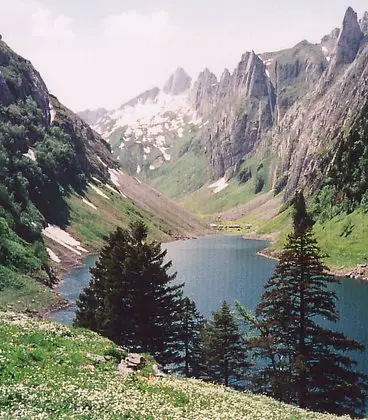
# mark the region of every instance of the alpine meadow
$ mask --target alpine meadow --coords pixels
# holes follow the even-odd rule
[[[343,420],[368,418],[368,12],[364,0],[352,0],[350,8],[340,0],[270,2],[266,0],[179,2],[94,0],[55,2],[48,0],[0,0],[0,419],[124,419]]]

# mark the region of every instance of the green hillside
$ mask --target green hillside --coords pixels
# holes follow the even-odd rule
[[[126,379],[118,375],[116,370],[123,354],[112,342],[91,332],[37,320],[20,314],[9,312],[0,312],[0,418],[33,419],[67,418],[84,419],[198,419],[301,420],[332,420],[338,418],[332,415],[317,414],[286,405],[269,398],[235,391],[195,380],[180,379],[175,377],[157,378],[153,376],[152,363],[137,375]],[[96,362],[96,356],[108,356],[106,362]]]

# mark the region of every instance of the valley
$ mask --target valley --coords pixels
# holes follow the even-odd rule
[[[116,110],[87,111],[80,113],[108,142],[123,171],[146,182],[190,211],[207,224],[215,223],[220,219],[244,226],[252,224],[252,235],[271,234],[278,237],[273,247],[279,249],[288,230],[288,206],[295,190],[305,190],[317,225],[317,235],[324,251],[330,255],[328,262],[335,269],[350,268],[368,261],[366,242],[367,162],[367,76],[367,12],[360,19],[352,8],[348,8],[340,27],[334,29],[315,44],[304,40],[289,49],[265,53],[245,52],[233,73],[226,68],[220,78],[206,68],[193,80],[180,66],[162,89],[156,87],[139,95]],[[343,181],[339,179],[341,172],[348,174]],[[361,143],[354,148],[353,143],[358,137]],[[350,223],[351,229],[343,229]],[[357,191],[353,198],[350,192]]]

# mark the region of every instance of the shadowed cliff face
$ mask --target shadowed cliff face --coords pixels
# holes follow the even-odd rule
[[[110,143],[124,168],[139,175],[143,173],[146,178],[155,177],[155,171],[173,161],[189,151],[205,154],[214,180],[225,176],[226,180],[236,175],[243,162],[256,153],[271,155],[276,169],[273,175],[274,181],[283,178],[287,199],[296,188],[308,184],[312,190],[319,184],[330,164],[321,157],[333,155],[333,151],[339,141],[340,133],[346,130],[365,104],[367,92],[367,55],[368,12],[359,21],[356,12],[348,7],[341,26],[323,37],[319,45],[304,41],[287,50],[257,54],[253,51],[244,53],[234,71],[225,70],[219,79],[208,68],[201,72],[193,85],[189,76],[180,68],[171,76],[162,91],[157,88],[146,92],[124,105],[117,111],[112,111],[102,117],[94,126]],[[181,145],[180,152],[176,152],[177,144]]]

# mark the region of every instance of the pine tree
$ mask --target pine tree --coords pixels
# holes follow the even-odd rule
[[[268,392],[278,399],[317,411],[327,411],[339,414],[359,415],[364,403],[367,377],[361,373],[354,371],[355,362],[346,355],[346,351],[363,351],[364,347],[356,341],[348,339],[342,334],[331,330],[321,325],[322,318],[333,323],[340,319],[336,306],[337,294],[331,290],[331,285],[339,282],[335,277],[329,274],[327,268],[322,261],[323,256],[313,235],[312,227],[313,223],[306,211],[305,201],[302,194],[296,194],[294,202],[294,229],[287,239],[285,246],[274,274],[265,286],[265,291],[256,312],[259,336],[251,341],[251,345],[262,359],[262,367],[255,381],[258,391]]]
[[[172,265],[171,261],[165,263],[166,251],[161,251],[161,245],[155,242],[147,243],[147,227],[141,222],[136,222],[130,226],[130,231],[119,228],[109,236],[106,246],[102,250],[99,260],[95,267],[91,269],[92,278],[89,285],[80,296],[77,302],[76,325],[91,329],[134,351],[152,354],[158,362],[164,364],[174,362],[178,359],[181,348],[179,337],[180,329],[180,319],[183,304],[182,295],[183,285],[172,284],[177,274],[169,274]]]
[[[250,365],[247,361],[247,350],[236,320],[227,302],[224,302],[222,306],[217,312],[213,313],[213,319],[206,324],[203,330],[203,338],[204,354],[206,365],[206,377],[211,380],[218,383],[222,383],[226,386],[235,385],[244,380],[246,371]]]
[[[200,378],[203,374],[203,352],[201,336],[202,331],[205,321],[196,308],[195,302],[192,301],[188,298],[184,298],[183,309],[181,319],[181,328],[180,339],[183,345],[183,350],[181,358],[178,362],[179,366],[179,371],[183,373],[187,377],[193,377]]]

